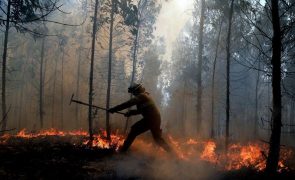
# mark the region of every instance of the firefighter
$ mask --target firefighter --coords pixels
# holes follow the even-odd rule
[[[131,110],[126,113],[125,116],[128,117],[141,114],[144,118],[137,122],[132,126],[132,127],[120,150],[122,152],[126,152],[137,136],[149,130],[151,130],[152,135],[157,145],[161,146],[166,152],[171,152],[171,148],[169,146],[162,137],[162,131],[160,127],[161,123],[161,118],[160,113],[152,98],[150,96],[148,92],[146,92],[144,87],[140,84],[133,83],[128,89],[128,93],[131,93],[134,97],[128,101],[114,107],[108,110],[111,114],[121,110],[126,109],[130,107],[136,105],[138,110]]]

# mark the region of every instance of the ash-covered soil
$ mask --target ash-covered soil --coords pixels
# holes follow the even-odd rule
[[[66,137],[63,138],[59,137],[45,137],[41,138],[34,138],[30,139],[12,138],[8,142],[0,144],[0,179],[56,179],[88,179],[92,178],[88,174],[89,170],[84,168],[86,164],[94,159],[99,159],[103,157],[107,157],[113,154],[113,150],[107,150],[88,148],[82,145],[74,145],[68,142]]]
[[[161,153],[161,157],[154,152],[160,150],[155,147],[151,150],[147,150],[141,149],[140,144],[135,143],[129,152],[122,154],[118,153],[113,149],[107,149],[89,148],[81,144],[83,137],[59,137],[52,136],[48,137],[41,137],[28,139],[18,138],[11,138],[4,143],[0,143],[0,179],[12,179],[10,180],[25,179],[31,180],[36,179],[77,179],[81,180],[86,179],[211,179],[262,179],[266,178],[263,174],[251,169],[243,169],[235,171],[221,171],[211,164],[203,161],[185,161],[177,158],[170,154]],[[295,174],[293,170],[281,173],[276,179],[295,179]]]

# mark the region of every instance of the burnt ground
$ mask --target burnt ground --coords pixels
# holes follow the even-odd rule
[[[142,150],[133,147],[130,152],[124,154],[120,154],[111,149],[107,149],[89,148],[80,144],[70,141],[65,137],[46,137],[42,138],[25,139],[11,138],[8,142],[0,144],[0,179],[12,179],[10,180],[25,179],[31,180],[38,179],[121,179],[211,179],[267,179],[263,174],[248,168],[235,171],[222,171],[218,170],[211,164],[199,161],[194,163],[182,161],[171,156],[163,157],[154,156],[152,152],[148,153],[142,153]],[[287,172],[283,172],[274,179],[295,179],[295,174],[293,170]]]

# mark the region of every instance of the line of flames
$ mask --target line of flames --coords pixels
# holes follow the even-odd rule
[[[195,159],[199,159],[213,164],[217,167],[227,170],[236,170],[240,169],[244,167],[249,167],[254,168],[258,171],[263,171],[266,166],[266,156],[268,149],[267,145],[259,142],[249,143],[245,145],[237,144],[233,144],[229,146],[227,153],[223,151],[218,152],[216,143],[212,140],[206,141],[199,141],[191,138],[185,141],[181,140],[175,140],[172,136],[168,136],[170,143],[178,157],[179,158],[186,161],[191,161]],[[6,134],[1,137],[0,142],[1,144],[5,144],[9,138],[13,137],[26,139],[42,137],[43,136],[77,136],[86,137],[89,135],[88,132],[82,130],[70,131],[61,131],[56,129],[42,130],[36,133],[29,133],[25,128],[15,135]],[[125,137],[117,133],[111,134],[111,140],[107,140],[105,131],[101,131],[101,134],[95,135],[91,146],[103,149],[108,149],[113,148],[117,150],[123,143]],[[281,154],[279,164],[279,171],[288,170],[284,162],[293,155],[293,151],[284,147],[281,151]],[[150,152],[151,148],[153,147],[151,143],[142,142],[140,146],[148,152]],[[85,145],[88,144],[89,140],[85,140],[81,143]],[[158,151],[158,153],[163,153],[163,151]]]
[[[200,154],[199,159],[206,161],[215,165],[216,166],[226,170],[236,170],[240,169],[244,167],[253,168],[259,171],[263,171],[266,167],[266,163],[268,151],[268,145],[264,143],[258,142],[254,142],[248,143],[244,145],[238,143],[230,145],[226,154],[223,150],[217,151],[217,147],[216,143],[212,140],[206,141],[198,141],[194,139],[189,139],[185,142],[181,143],[173,138],[174,137],[169,136],[170,142],[172,142],[179,157],[185,160],[189,160],[198,153],[198,148],[199,146],[201,151]],[[278,171],[288,170],[288,168],[284,162],[291,158],[294,154],[292,150],[287,148],[281,148],[280,159],[278,165]]]

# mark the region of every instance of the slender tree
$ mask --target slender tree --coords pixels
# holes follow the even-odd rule
[[[93,127],[93,115],[92,110],[93,110],[92,106],[93,102],[93,74],[94,62],[95,44],[96,35],[97,27],[97,18],[99,1],[97,0],[95,0],[94,18],[93,21],[92,37],[91,56],[90,68],[89,75],[89,87],[88,102],[89,106],[88,111],[88,115],[89,131],[89,135],[90,139],[89,144],[92,144],[93,136],[93,130],[92,125]]]
[[[230,60],[231,56],[230,51],[231,40],[231,36],[232,20],[233,14],[234,0],[231,0],[228,23],[227,41],[226,44],[226,131],[225,144],[226,150],[227,150],[229,142],[229,132],[230,114]]]
[[[215,122],[214,116],[215,110],[215,91],[214,93],[215,87],[215,80],[216,66],[218,54],[219,45],[220,41],[220,37],[223,23],[222,19],[219,26],[219,28],[217,37],[215,53],[214,58],[213,65],[212,76],[211,93],[211,119],[212,117],[211,122],[211,138],[214,138],[215,136],[214,130]]]
[[[41,54],[40,67],[39,88],[39,112],[40,124],[41,128],[43,128],[44,122],[43,123],[44,119],[44,59],[45,37],[42,38],[41,50]]]
[[[64,127],[64,64],[65,54],[65,50],[63,46],[62,51],[61,67],[61,90],[60,88],[61,92],[60,90],[61,96],[61,122],[60,120],[61,125],[61,129],[65,128]]]
[[[136,74],[136,73],[137,55],[139,39],[140,31],[140,25],[142,17],[141,16],[142,14],[140,13],[142,8],[146,7],[147,1],[148,0],[139,0],[138,4],[139,10],[139,12],[135,15],[137,15],[137,19],[135,21],[135,28],[133,34],[135,34],[135,36],[133,44],[133,49],[132,60],[133,64],[132,67],[131,82],[130,84],[134,83],[135,78]]]
[[[259,121],[258,112],[259,108],[258,110],[259,99],[258,95],[259,91],[260,77],[260,70],[258,70],[257,73],[257,77],[255,87],[255,115],[254,130],[254,137],[256,138],[258,135],[258,127],[257,127],[259,122],[257,121]],[[258,58],[258,69],[260,69],[260,58]]]
[[[282,121],[281,123],[282,113],[281,84],[281,63],[282,37],[280,21],[279,8],[279,0],[271,0],[271,13],[273,33],[272,42],[272,57],[271,61],[272,67],[272,91],[273,95],[272,112],[272,130],[270,139],[269,150],[266,167],[266,172],[273,174],[277,173],[280,150],[280,145],[281,131]]]
[[[199,29],[198,46],[199,44],[198,52],[198,56],[197,75],[197,132],[200,136],[201,131],[202,121],[202,76],[203,58],[203,40],[204,22],[205,4],[205,0],[201,0],[201,13],[200,18]]]
[[[76,86],[75,95],[78,100],[80,96],[80,92],[81,76],[82,70],[81,68],[82,60],[84,45],[84,33],[85,29],[82,25],[81,29],[80,34],[77,40],[79,46],[77,50],[78,55],[77,62],[77,69],[76,82]],[[76,104],[75,109],[75,124],[77,129],[80,128],[80,105],[78,104]],[[88,11],[87,7],[88,3],[87,1],[82,1],[82,5],[81,6],[82,10],[81,15],[86,16],[87,16],[88,12]]]
[[[11,0],[8,0],[7,4],[7,8],[6,17],[7,15],[5,29],[4,46],[3,53],[2,70],[2,97],[2,119],[1,124],[2,122],[2,129],[0,129],[4,132],[6,128],[7,120],[6,100],[6,70],[7,52],[8,40],[10,24],[10,17],[11,11],[10,13],[11,7]]]
[[[109,109],[110,107],[110,97],[111,87],[111,83],[112,77],[111,79],[112,73],[112,56],[113,50],[112,52],[113,44],[113,33],[114,15],[114,9],[116,5],[115,2],[115,0],[111,0],[111,16],[110,23],[109,40],[109,54],[108,71],[108,82],[107,91],[106,104],[106,108]],[[110,126],[109,122],[110,118],[110,114],[107,110],[106,113],[106,123],[107,139],[110,140]]]
[[[55,96],[56,86],[57,70],[57,61],[55,58],[54,63],[54,69],[53,80],[52,95],[52,103],[51,110],[52,108],[51,115],[51,126],[54,127],[55,125],[54,120],[55,122]]]
[[[84,31],[83,32],[83,28],[81,34],[80,38],[81,42],[80,43],[80,47],[78,49],[78,57],[77,62],[78,60],[77,64],[78,62],[77,69],[76,89],[75,93],[78,100],[80,96],[80,83],[81,69],[82,53],[82,48],[83,40],[82,36]],[[75,109],[75,116],[76,128],[80,127],[79,126],[79,106],[80,105],[76,104]]]

